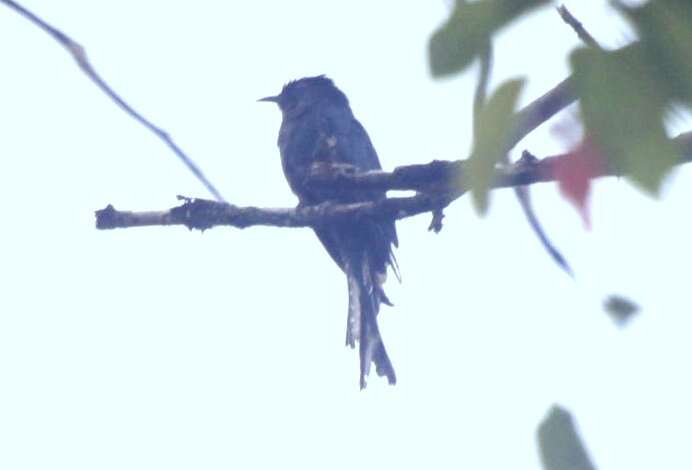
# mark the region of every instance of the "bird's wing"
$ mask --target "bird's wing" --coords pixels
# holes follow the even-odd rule
[[[370,138],[366,131],[359,121],[354,118],[349,129],[350,137],[347,141],[355,143],[350,153],[354,165],[361,170],[372,170],[381,169],[381,165],[378,156]]]

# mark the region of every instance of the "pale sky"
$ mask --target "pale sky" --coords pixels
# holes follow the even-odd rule
[[[530,230],[510,190],[494,192],[488,217],[478,218],[466,197],[447,208],[443,232],[428,233],[429,214],[399,222],[401,285],[391,276],[386,289],[396,306],[380,313],[381,331],[400,380],[395,387],[372,375],[366,391],[358,391],[358,353],[344,347],[347,301],[346,281],[309,229],[217,228],[201,233],[174,226],[97,232],[92,212],[111,203],[122,210],[157,210],[176,205],[175,195],[208,197],[201,185],[160,141],[121,111],[90,83],[56,41],[0,4],[0,57],[3,63],[0,122],[2,224],[0,258],[0,469],[193,469],[333,468],[538,469],[535,429],[554,402],[572,411],[594,461],[600,469],[692,469],[688,435],[692,414],[689,368],[692,301],[689,296],[692,177],[689,167],[674,171],[660,200],[641,193],[625,180],[605,179],[594,185],[591,232],[551,183],[531,188],[538,217],[576,272],[572,280],[552,263]],[[349,96],[354,112],[369,132],[384,167],[466,157],[469,151],[474,70],[442,81],[431,79],[426,60],[427,39],[445,18],[451,1],[234,2],[25,0],[24,5],[83,44],[94,66],[125,99],[172,135],[233,204],[289,208],[297,203],[283,178],[276,143],[280,114],[274,107],[255,102],[294,78],[325,73]],[[568,74],[567,57],[579,40],[549,7],[504,32],[496,43],[494,86],[511,77],[527,76],[522,105],[545,92]],[[630,40],[630,30],[597,0],[565,2],[600,42],[612,48]],[[566,150],[554,128],[574,120],[573,109],[546,124],[515,148],[543,156]],[[643,310],[626,329],[619,329],[602,310],[602,299],[613,292],[633,299]],[[689,120],[676,123],[678,131],[692,128]]]

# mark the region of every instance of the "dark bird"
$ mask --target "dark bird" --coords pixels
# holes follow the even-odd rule
[[[283,170],[291,189],[298,197],[301,205],[314,205],[328,200],[346,203],[382,200],[386,195],[381,191],[342,192],[307,188],[306,179],[314,162],[350,164],[358,171],[381,169],[377,154],[366,131],[352,113],[347,97],[324,75],[304,78],[286,84],[279,95],[258,100],[276,103],[282,112],[282,120],[278,140]],[[375,364],[378,375],[387,377],[390,384],[395,384],[396,376],[380,335],[377,319],[381,303],[391,305],[382,288],[388,267],[399,277],[392,247],[398,244],[394,220],[388,221],[353,221],[334,223],[314,229],[319,239],[333,259],[346,275],[348,281],[349,301],[346,344],[354,348],[358,342],[360,357],[360,387],[364,389],[371,364]]]

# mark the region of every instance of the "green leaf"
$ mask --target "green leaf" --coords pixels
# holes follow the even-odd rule
[[[432,75],[438,77],[459,72],[469,65],[483,49],[495,32],[527,11],[550,2],[546,0],[484,0],[468,3],[462,0],[457,0],[454,9],[446,22],[434,32],[429,41],[429,61]]]
[[[507,149],[507,144],[510,132],[512,128],[514,111],[519,93],[524,83],[524,79],[516,79],[504,82],[487,101],[485,105],[480,111],[475,127],[476,131],[472,153],[467,161],[464,185],[471,190],[473,203],[478,213],[482,215],[488,210],[488,194],[496,164],[504,159]]]
[[[663,178],[679,158],[679,153],[666,134],[663,125],[663,117],[669,103],[666,93],[661,92],[656,77],[656,72],[646,60],[641,43],[637,43],[611,52],[589,48],[578,49],[571,54],[571,61],[574,72],[574,82],[579,96],[582,115],[588,136],[606,155],[608,165],[620,173],[624,174],[647,191],[657,195]]]
[[[627,7],[620,4],[616,4],[619,10],[629,18],[637,29],[643,46],[644,60],[650,63],[652,70],[656,71],[659,90],[666,91],[670,98],[683,101],[692,104],[692,54],[690,54],[690,45],[692,45],[692,3],[688,0],[667,0],[665,1],[651,1],[639,7]]]
[[[540,425],[537,432],[542,463],[545,470],[596,470],[593,465],[577,433],[571,414],[566,410],[558,405],[554,405],[547,416]]]

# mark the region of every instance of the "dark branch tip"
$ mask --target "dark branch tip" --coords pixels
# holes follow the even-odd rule
[[[96,223],[96,228],[100,230],[111,229],[117,227],[118,212],[113,205],[109,204],[103,209],[97,210],[95,211]]]

